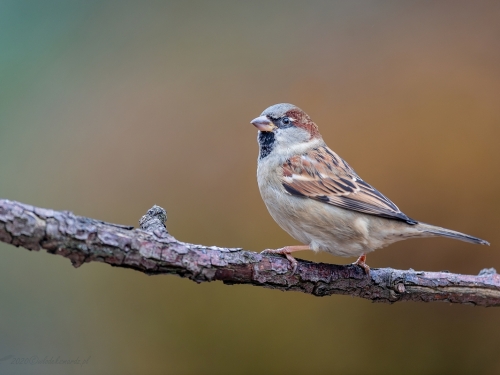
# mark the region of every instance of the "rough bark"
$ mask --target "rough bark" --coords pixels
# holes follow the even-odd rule
[[[263,255],[238,248],[224,248],[185,243],[177,240],[169,234],[165,226],[166,212],[156,205],[140,220],[140,229],[77,216],[70,212],[39,208],[7,200],[0,200],[0,241],[37,251],[43,249],[50,253],[65,256],[76,267],[92,261],[104,262],[113,266],[130,268],[148,274],[175,274],[199,282],[222,280],[226,284],[248,284],[286,291],[299,291],[317,296],[340,294],[355,296],[378,302],[419,301],[429,302],[438,301],[486,306],[500,306],[500,277],[494,269],[482,270],[477,276],[454,274],[446,272],[428,272],[409,270],[397,270],[389,268],[373,269],[368,277],[359,266],[316,263],[300,260],[295,274],[291,274],[288,261],[281,256]]]

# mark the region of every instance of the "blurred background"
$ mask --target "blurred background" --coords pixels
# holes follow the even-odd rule
[[[286,1],[141,2],[137,1],[0,1],[0,5],[0,197],[137,227],[139,218],[155,203],[168,210],[168,230],[179,240],[207,245],[241,247],[253,251],[296,244],[270,217],[258,193],[256,179],[257,133],[248,122],[274,103],[291,102],[303,108],[318,124],[325,140],[366,180],[388,196],[410,217],[484,238],[493,244],[488,248],[445,239],[410,240],[368,255],[369,266],[476,274],[484,267],[500,268],[499,196],[500,78],[500,2]],[[149,276],[93,262],[75,270],[67,259],[0,244],[0,356],[76,359],[89,359],[85,366],[13,365],[0,360],[1,374],[438,374],[499,373],[500,310],[444,304],[404,303],[388,305],[342,296],[320,298],[247,286],[226,286],[219,282],[199,285],[173,276]],[[296,257],[317,261],[344,264],[356,260],[303,252]]]

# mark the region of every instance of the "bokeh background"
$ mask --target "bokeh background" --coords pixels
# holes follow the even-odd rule
[[[440,238],[401,242],[368,256],[370,266],[440,270],[476,274],[484,267],[500,267],[499,195],[500,79],[500,2],[290,1],[162,1],[0,1],[0,6],[0,197],[132,226],[155,203],[168,210],[168,230],[178,239],[194,243],[245,248],[254,251],[297,243],[274,223],[261,200],[256,183],[256,130],[248,123],[268,106],[289,101],[303,108],[317,122],[327,143],[352,165],[362,177],[392,199],[408,216],[485,238],[493,245],[482,247]],[[343,296],[320,298],[247,286],[201,285],[171,276],[150,276],[93,262],[75,270],[66,259],[0,244],[0,356],[76,359],[91,358],[85,366],[17,365],[0,362],[1,374],[438,374],[499,373],[500,310],[467,306],[415,303],[383,305]],[[315,261],[346,263],[354,260],[304,252],[297,256]]]

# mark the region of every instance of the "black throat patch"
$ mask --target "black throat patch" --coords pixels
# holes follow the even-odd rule
[[[265,132],[259,131],[258,137],[259,149],[260,147],[259,159],[262,159],[269,155],[273,148],[274,148],[275,140],[275,136],[273,132]]]

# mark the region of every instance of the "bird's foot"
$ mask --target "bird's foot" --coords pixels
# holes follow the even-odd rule
[[[365,274],[369,276],[370,274],[370,267],[365,263],[366,261],[366,255],[364,254],[362,254],[356,261],[351,264],[359,266],[364,269]]]
[[[298,264],[297,260],[291,255],[292,252],[297,251],[305,250],[309,250],[309,246],[288,246],[278,249],[267,249],[262,251],[261,254],[278,254],[285,255],[285,256],[289,262],[292,270],[292,275],[295,274],[296,270],[297,270]]]

